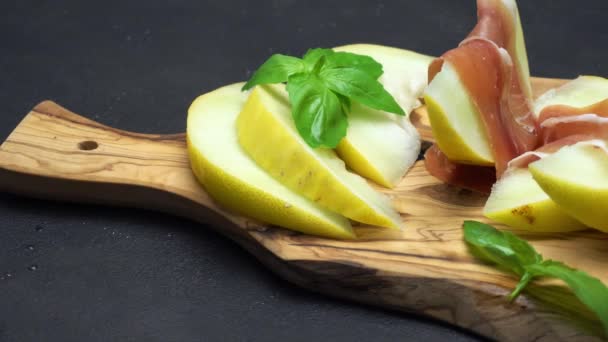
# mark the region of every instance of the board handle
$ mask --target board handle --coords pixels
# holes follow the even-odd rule
[[[51,101],[44,101],[30,111],[0,147],[0,190],[18,194],[50,199],[127,206],[164,211],[176,215],[188,217],[204,223],[214,223],[218,226],[236,228],[226,221],[239,224],[242,218],[233,214],[229,215],[215,204],[196,180],[191,171],[187,154],[185,134],[159,135],[133,133],[106,126],[73,113]]]

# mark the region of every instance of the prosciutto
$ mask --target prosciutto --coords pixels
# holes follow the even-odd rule
[[[538,127],[532,110],[531,93],[529,82],[529,73],[523,36],[520,31],[519,15],[514,0],[478,0],[478,23],[466,39],[455,49],[448,51],[429,66],[429,81],[441,70],[444,63],[449,62],[456,70],[463,84],[478,110],[488,137],[495,162],[496,176],[500,177],[507,167],[509,161],[524,153],[535,149],[539,143]],[[437,175],[445,171],[432,169],[434,165],[442,165],[445,161],[434,160],[428,163],[427,168],[431,174]],[[429,158],[438,158],[438,155],[429,154]]]
[[[574,107],[562,104],[553,104],[544,108],[535,116],[533,110],[529,77],[529,70],[519,16],[515,0],[478,0],[478,23],[465,40],[455,49],[449,51],[431,63],[428,70],[430,81],[440,72],[444,63],[450,63],[456,69],[461,81],[477,108],[487,134],[495,162],[495,174],[487,167],[458,164],[450,160],[435,145],[425,153],[425,164],[429,173],[447,183],[488,194],[496,179],[515,168],[526,168],[531,163],[557,151],[563,147],[585,141],[608,140],[608,93],[604,100],[582,107]],[[572,83],[570,87],[588,86],[589,79],[581,78],[576,85]]]
[[[511,61],[493,42],[476,38],[457,48],[447,52],[441,57],[440,62],[433,63],[436,69],[441,62],[449,62],[456,70],[463,84],[472,98],[480,114],[485,130],[490,138],[490,146],[495,159],[497,174],[500,175],[504,171],[509,160],[526,151],[513,143],[513,137],[510,130],[505,129],[506,121],[502,106],[507,103],[502,101],[503,94],[508,92],[507,88],[511,78]],[[517,131],[516,127],[511,131]]]
[[[527,168],[529,164],[556,152],[563,147],[573,145],[580,142],[596,139],[591,135],[579,134],[577,135],[571,135],[549,143],[533,151],[529,151],[515,158],[509,162],[506,173],[515,168]]]
[[[529,78],[530,74],[527,59],[527,54],[517,6],[515,0],[477,0],[478,18],[478,23],[463,42],[462,41],[461,46],[474,39],[484,39],[492,41],[498,46],[507,50],[509,55],[513,61],[513,65],[517,77],[512,80],[511,85],[511,96],[518,95],[531,100],[532,94]]]
[[[598,104],[583,108],[577,108],[560,105],[547,107],[547,111],[542,110],[540,118],[544,119],[541,124],[544,139],[542,146],[534,150],[526,152],[510,160],[504,173],[505,174],[516,168],[527,168],[529,164],[558,151],[563,147],[572,145],[582,142],[588,142],[608,139],[608,114],[597,109],[605,106]],[[493,169],[486,167],[460,164],[452,162],[441,152],[437,146],[433,145],[425,154],[425,165],[432,175],[446,183],[482,193],[489,194],[496,179]],[[595,111],[601,114],[578,114],[589,111]],[[597,110],[590,110],[593,106]]]
[[[425,153],[425,166],[433,176],[445,183],[466,189],[486,194],[490,194],[492,186],[496,181],[496,174],[494,168],[454,163],[447,158],[441,151],[436,144],[428,149]]]
[[[608,98],[606,99],[585,107],[578,108],[565,105],[552,105],[544,108],[540,113],[539,118],[542,139],[543,145],[569,136],[583,134],[601,139],[608,139]]]

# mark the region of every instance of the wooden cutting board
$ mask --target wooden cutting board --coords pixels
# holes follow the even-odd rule
[[[189,218],[207,224],[240,244],[276,273],[290,281],[311,290],[374,305],[433,317],[490,338],[515,341],[572,341],[597,339],[602,333],[601,324],[558,281],[533,285],[512,304],[505,299],[518,280],[473,258],[462,239],[461,225],[465,219],[485,220],[481,214],[484,196],[442,184],[427,173],[422,162],[418,162],[395,190],[381,190],[391,197],[406,225],[402,233],[363,226],[356,227],[360,239],[356,241],[337,241],[298,234],[246,218],[217,206],[196,181],[190,170],[184,135],[149,135],[132,133],[108,127],[79,116],[47,100],[36,106],[23,120],[0,148],[0,189],[14,193],[57,200],[98,203],[154,209]],[[547,235],[516,232],[530,241],[544,255],[584,270],[608,283],[608,235],[593,231]],[[433,140],[424,108],[411,115],[426,142]],[[565,81],[551,79],[534,79],[534,89],[538,94]]]

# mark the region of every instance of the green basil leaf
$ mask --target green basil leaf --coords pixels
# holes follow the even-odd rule
[[[338,97],[345,111],[346,112],[350,112],[352,105],[350,98],[340,94],[336,94]]]
[[[525,272],[521,278],[519,282],[516,287],[509,296],[509,299],[512,301],[516,299],[519,295],[527,286],[533,279],[533,275],[528,272]]]
[[[572,290],[579,300],[595,313],[599,318],[603,325],[607,336],[608,336],[608,288],[599,280],[582,271],[574,269],[560,262],[548,260],[541,263],[526,266],[526,270],[534,277],[552,277],[560,279],[566,283]]]
[[[510,270],[520,276],[524,275],[526,271],[524,266],[537,263],[542,261],[542,256],[527,242],[517,237],[511,233],[500,231],[489,225],[474,221],[464,221],[464,231],[465,241],[483,258]]]
[[[509,232],[505,231],[501,232],[504,236],[509,245],[515,252],[518,257],[520,264],[524,266],[541,262],[543,259],[542,255],[537,252],[526,240],[524,240]]]
[[[298,131],[308,145],[314,148],[319,147],[335,148],[343,137],[345,137],[348,124],[346,115],[343,109],[343,105],[338,96],[326,87],[320,79],[313,75],[302,73],[288,77],[287,89],[292,107],[292,114]]]
[[[535,251],[533,247],[525,241],[508,232],[502,232],[489,225],[474,221],[465,221],[464,226],[465,241],[471,246],[476,254],[486,260],[491,261],[521,276],[520,282],[510,296],[512,300],[536,277],[553,277],[563,280],[572,290],[577,297],[598,316],[608,336],[608,288],[599,280],[582,271],[574,269],[560,262],[549,260],[544,261],[541,255]]]
[[[313,66],[317,64],[318,60],[322,57],[326,57],[335,53],[332,49],[320,48],[317,48],[313,49],[309,49],[303,57],[303,61],[307,64],[308,68],[308,70],[312,70]]]
[[[256,70],[248,82],[243,86],[242,90],[248,90],[257,85],[266,84],[287,82],[289,76],[304,71],[305,69],[305,65],[304,61],[298,58],[279,54],[276,54],[272,56]]]
[[[371,57],[369,56],[345,52],[335,52],[335,53],[327,56],[327,64],[333,68],[352,67],[364,72],[374,79],[378,79],[383,73],[383,66]]]
[[[381,83],[366,73],[354,67],[342,67],[338,68],[326,67],[321,70],[320,75],[327,87],[335,92],[348,97],[358,102],[371,108],[401,115],[405,114],[403,110],[390,94],[386,91]]]
[[[314,64],[310,70],[309,71],[311,75],[318,76],[321,70],[325,65],[326,60],[326,56],[322,55],[317,58]]]
[[[383,66],[371,57],[344,52],[335,52],[331,49],[318,48],[308,50],[302,59],[283,55],[273,55],[254,73],[249,81],[244,85],[243,90],[247,90],[257,85],[286,82],[292,109],[292,115],[299,133],[311,147],[324,147],[335,148],[346,133],[348,123],[346,113],[350,112],[353,100],[372,108],[403,115],[403,111],[393,98],[378,81],[383,72]]]

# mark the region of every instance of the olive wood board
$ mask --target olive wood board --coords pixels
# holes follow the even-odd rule
[[[165,135],[138,134],[108,127],[77,115],[50,101],[44,101],[31,110],[0,147],[0,190],[28,196],[73,202],[82,202],[126,206],[156,210],[196,220],[234,240],[281,277],[310,290],[363,303],[431,317],[493,339],[516,341],[577,341],[602,339],[602,328],[597,318],[581,304],[561,282],[543,281],[534,283],[513,303],[505,298],[517,282],[516,278],[474,258],[463,241],[462,222],[471,219],[489,222],[481,215],[486,196],[443,184],[427,173],[423,161],[418,161],[395,189],[376,188],[388,195],[401,215],[405,227],[402,232],[355,225],[359,240],[352,241],[333,240],[300,234],[259,222],[226,210],[217,205],[197,182],[191,171],[186,148],[185,134]],[[514,232],[529,240],[545,257],[559,260],[590,273],[608,284],[608,235],[591,231],[545,235],[519,231]],[[421,107],[411,114],[412,121],[419,130],[424,141],[431,142],[432,136],[425,110]],[[535,95],[561,84],[565,80],[533,78]]]

